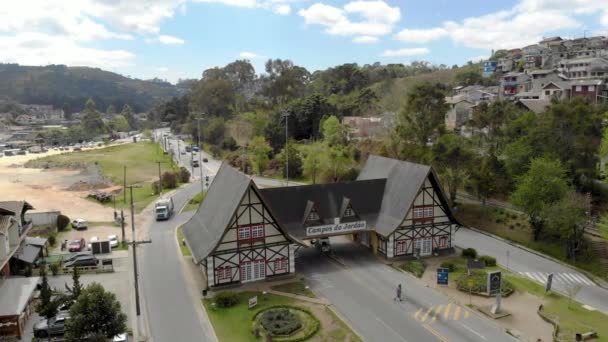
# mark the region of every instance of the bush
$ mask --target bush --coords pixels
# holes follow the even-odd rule
[[[475,259],[477,256],[477,251],[473,248],[467,248],[462,251],[462,257],[468,258],[471,259]]]
[[[182,183],[188,183],[190,180],[191,175],[189,171],[184,167],[180,167],[179,173],[178,174],[179,182]]]
[[[48,238],[48,242],[50,246],[55,246],[56,242],[56,236],[55,234],[51,234]]]
[[[221,152],[222,152],[221,148],[215,145],[211,145],[209,149],[210,152],[214,158],[218,158],[221,156]]]
[[[496,266],[497,262],[495,257],[484,255],[478,258],[478,260],[483,261],[484,261],[486,266],[489,267],[491,267]]]
[[[265,311],[261,316],[260,323],[269,334],[273,336],[288,336],[302,327],[302,323],[299,317],[286,308],[279,308]]]
[[[239,300],[238,296],[235,292],[229,291],[225,291],[219,293],[215,295],[213,299],[217,306],[217,307],[224,308],[228,308],[233,306],[237,304]]]
[[[233,151],[239,148],[238,147],[236,140],[233,137],[229,136],[225,136],[221,143],[221,148],[232,151]]]
[[[450,271],[448,272],[453,272],[456,270],[456,266],[454,262],[449,261],[445,261],[440,264],[441,269],[442,268],[446,268]]]
[[[414,275],[419,278],[423,276],[426,266],[423,261],[419,260],[411,260],[399,266],[401,267],[400,268]]]
[[[160,192],[159,186],[159,182],[158,181],[154,181],[151,185],[152,190],[155,195],[159,194]]]
[[[466,292],[469,292],[468,279],[472,279],[473,283],[471,289],[471,293],[487,294],[487,272],[480,270],[471,270],[471,277],[469,278],[466,273],[456,280],[458,290]],[[513,292],[513,285],[508,280],[503,277],[502,282],[502,295],[507,296]]]
[[[51,263],[49,267],[51,272],[53,276],[57,276],[59,272],[59,264],[57,263]]]
[[[171,172],[164,172],[161,177],[164,190],[165,189],[175,189],[177,186],[177,176],[175,173]]]
[[[66,229],[70,223],[70,218],[65,215],[60,214],[60,215],[57,216],[56,223],[57,229],[60,231],[62,231]]]

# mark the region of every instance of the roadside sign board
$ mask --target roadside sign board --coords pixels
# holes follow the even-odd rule
[[[499,292],[500,294],[502,277],[501,271],[496,271],[492,272],[488,272],[488,282],[487,286],[488,292],[490,296],[497,295]]]
[[[248,306],[250,309],[256,306],[257,306],[258,300],[257,296],[253,296],[255,297],[250,298],[248,302]]]
[[[438,268],[437,271],[437,284],[440,285],[448,285],[449,275],[449,269],[447,268]]]
[[[545,291],[548,292],[551,290],[553,277],[555,275],[552,273],[550,273],[547,278],[546,286]]]

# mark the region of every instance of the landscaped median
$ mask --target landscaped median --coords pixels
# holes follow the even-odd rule
[[[202,299],[219,341],[236,341],[243,342],[266,341],[266,336],[274,331],[272,341],[320,341],[335,342],[342,341],[361,342],[360,338],[325,305],[313,300],[308,301],[289,294],[279,295],[276,291],[272,293],[248,291],[244,292],[220,292],[210,299]],[[304,286],[291,284],[283,289],[300,289]],[[257,304],[249,309],[250,300],[257,297]]]
[[[182,229],[183,226],[178,226],[176,230],[176,238],[182,255],[185,256],[192,256],[191,251],[187,244],[186,244],[184,235]]]

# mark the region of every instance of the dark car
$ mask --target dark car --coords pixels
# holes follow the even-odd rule
[[[208,159],[207,158],[203,158],[203,160],[202,161],[206,163],[208,162]]]
[[[79,238],[81,239],[76,239],[69,242],[68,245],[68,251],[71,252],[79,252],[85,249],[86,244],[84,238]]]
[[[98,260],[95,256],[91,255],[82,255],[72,260],[68,261],[63,264],[63,266],[67,268],[70,267],[78,267],[93,266],[97,266],[98,262]]]
[[[199,163],[198,160],[192,160],[191,165],[194,167],[199,167]]]
[[[44,319],[35,324],[33,328],[33,332],[35,337],[45,337],[55,335],[63,335],[65,332],[65,323],[69,318],[69,314],[66,312],[62,312],[53,317],[49,319]]]

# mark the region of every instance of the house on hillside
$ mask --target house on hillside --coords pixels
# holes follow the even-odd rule
[[[32,226],[32,222],[25,217],[25,213],[33,208],[30,204],[25,201],[2,201],[0,204],[0,276],[7,276],[11,274],[11,260],[15,255],[21,246],[28,232]]]
[[[476,104],[473,102],[462,97],[454,99],[453,97],[446,101],[450,108],[446,114],[445,121],[446,129],[451,131],[458,129],[472,119],[472,111]]]

